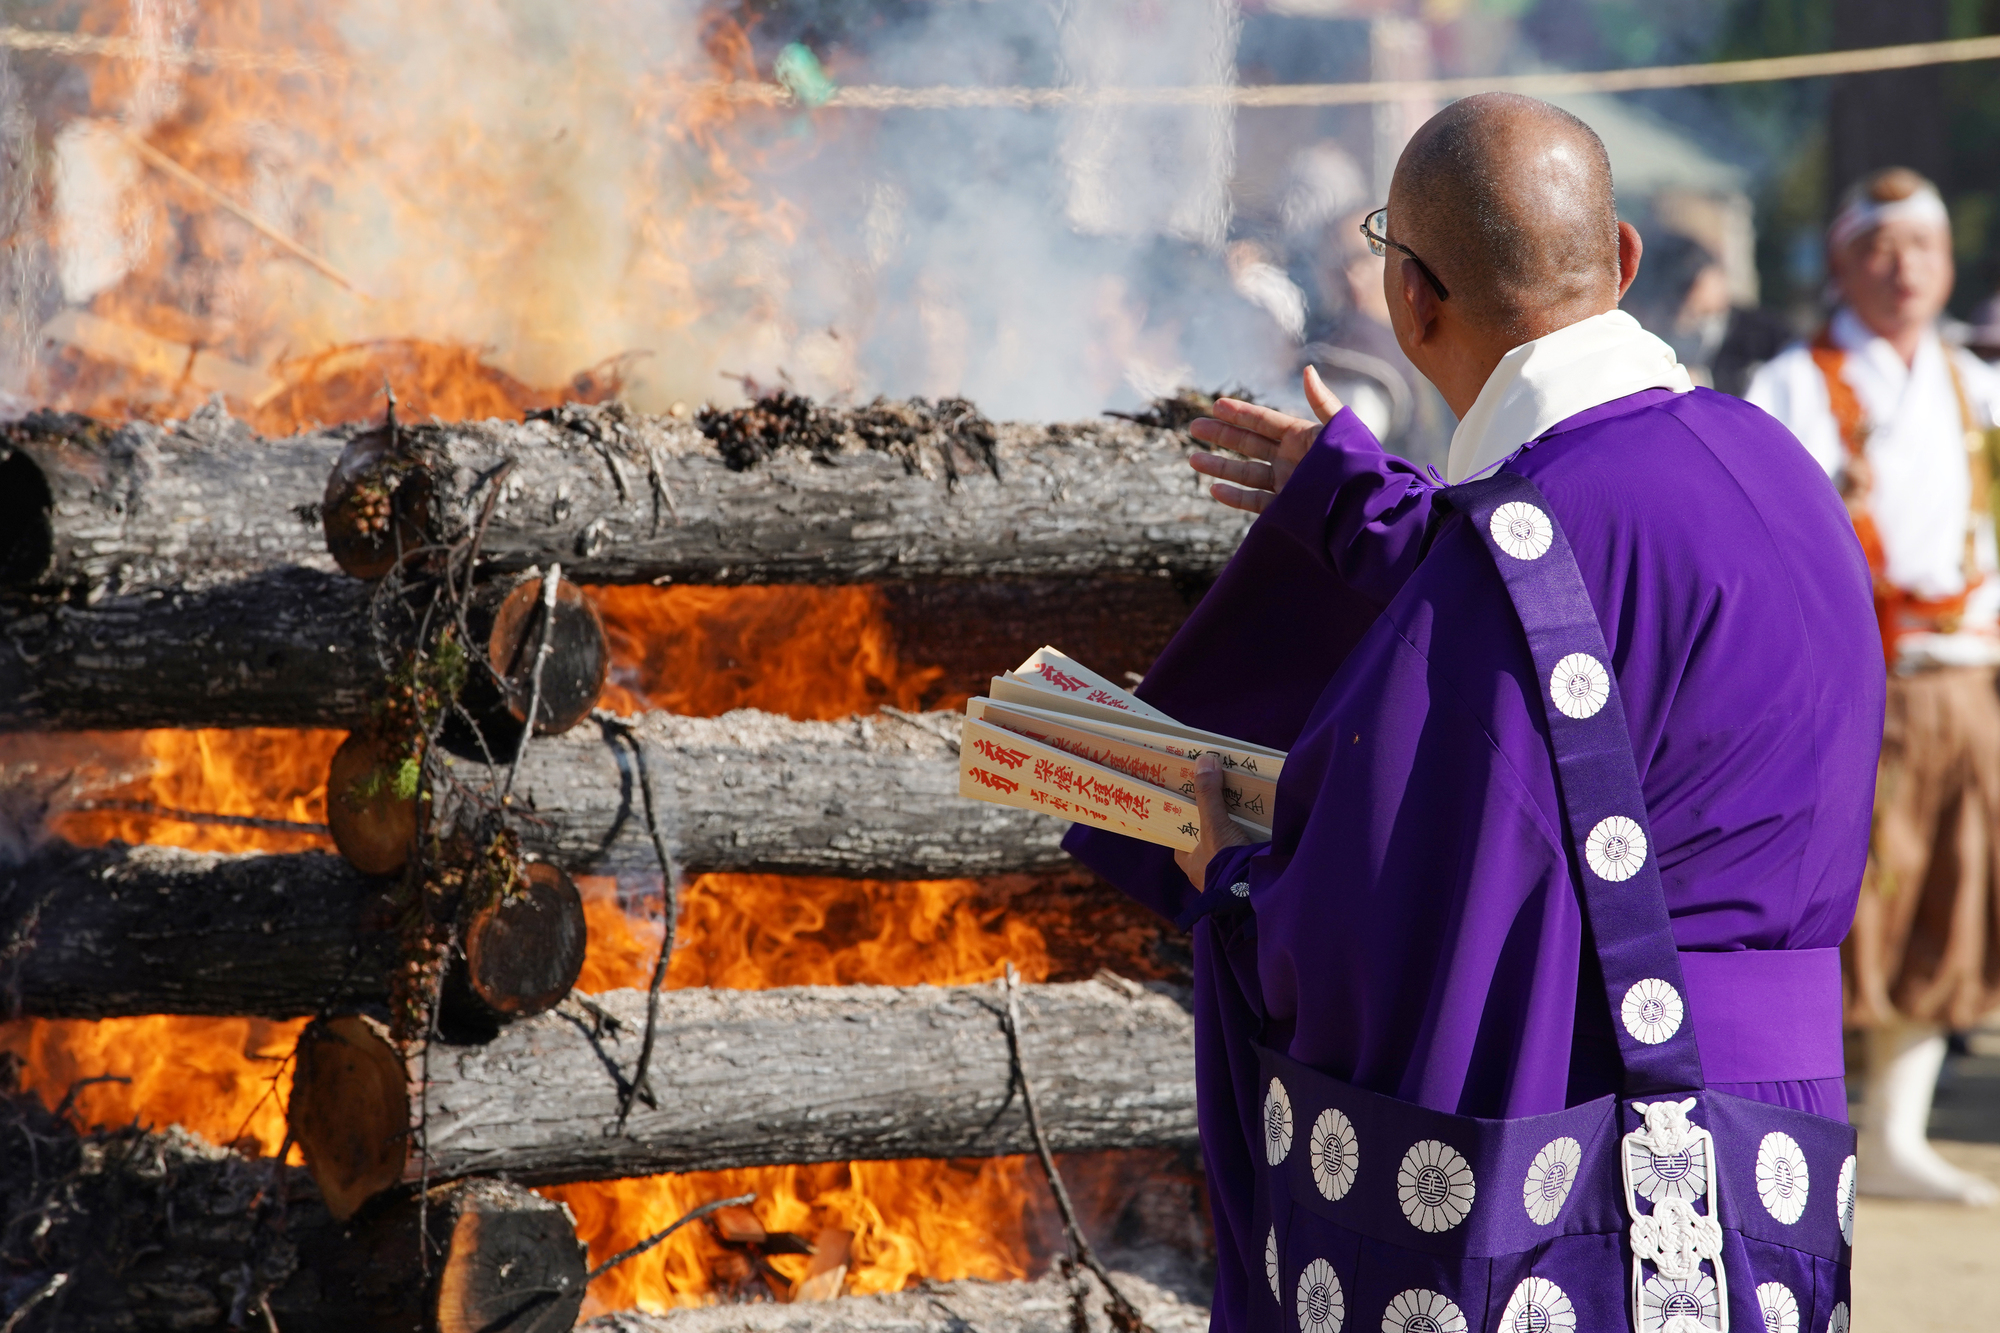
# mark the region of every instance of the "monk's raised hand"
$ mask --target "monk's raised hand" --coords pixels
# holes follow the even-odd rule
[[[1199,757],[1196,768],[1196,796],[1201,832],[1195,849],[1174,854],[1177,863],[1198,891],[1204,890],[1209,863],[1220,850],[1227,847],[1253,844],[1255,839],[1230,817],[1222,789],[1220,760],[1214,752],[1208,752]]]
[[[1303,374],[1304,392],[1319,422],[1306,421],[1260,405],[1227,398],[1216,399],[1213,417],[1201,417],[1190,424],[1190,433],[1202,443],[1243,455],[1240,459],[1211,453],[1196,453],[1188,460],[1196,472],[1219,480],[1209,491],[1222,504],[1260,514],[1285,484],[1318,435],[1320,427],[1342,408],[1342,403],[1324,384],[1315,367],[1308,365]]]

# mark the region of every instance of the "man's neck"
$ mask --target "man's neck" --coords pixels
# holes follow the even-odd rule
[[[1931,321],[1909,323],[1881,324],[1849,306],[1850,310],[1864,329],[1888,343],[1907,367],[1912,368],[1927,332],[1931,329]]]

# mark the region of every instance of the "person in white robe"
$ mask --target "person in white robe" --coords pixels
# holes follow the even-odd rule
[[[2000,592],[1991,497],[1990,433],[2000,401],[2000,375],[1968,352],[1942,342],[1937,325],[1954,283],[1949,216],[1933,184],[1900,167],[1872,174],[1849,191],[1829,232],[1828,252],[1841,304],[1815,338],[1781,352],[1755,376],[1745,396],[1790,427],[1844,495],[1872,570],[1890,689],[1868,876],[1844,954],[1849,1021],[1866,1033],[1867,1069],[1858,1183],[1863,1193],[1993,1204],[2000,1196],[1990,1182],[1952,1166],[1928,1143],[1927,1124],[1950,1028],[1967,1028],[2000,1003]]]

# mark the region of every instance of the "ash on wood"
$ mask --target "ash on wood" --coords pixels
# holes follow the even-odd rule
[[[0,1016],[95,1018],[162,1013],[289,1018],[333,1008],[387,1003],[386,979],[397,958],[394,938],[367,923],[387,920],[380,887],[331,854],[223,855],[167,847],[114,845],[96,850],[50,846],[22,864],[0,867]]]
[[[1073,1281],[1055,1272],[1030,1282],[953,1281],[917,1283],[903,1291],[809,1303],[720,1304],[662,1314],[625,1311],[602,1315],[580,1326],[579,1333],[972,1333],[1115,1333],[1115,1325],[1104,1315],[1108,1297],[1102,1284],[1087,1273]],[[1206,1333],[1211,1325],[1205,1285],[1192,1274],[1153,1274],[1153,1278],[1113,1265],[1115,1279],[1156,1333]]]
[[[205,1328],[279,1328],[288,1333],[457,1333],[500,1328],[548,1333],[570,1329],[583,1300],[584,1261],[567,1210],[524,1189],[489,1181],[465,1181],[434,1189],[421,1209],[413,1195],[386,1199],[344,1226],[329,1215],[305,1171],[215,1147],[179,1128],[80,1133],[28,1096],[0,1097],[0,1258],[14,1333],[83,1329],[113,1333],[158,1333]],[[433,1243],[429,1276],[423,1273],[417,1242],[420,1213]],[[45,1289],[48,1294],[29,1309],[24,1302]]]
[[[533,1184],[757,1165],[861,1159],[991,1156],[1031,1151],[1033,1141],[1014,1088],[997,987],[850,987],[757,991],[666,991],[650,1080],[660,1105],[635,1104],[622,1135],[615,1135],[622,1075],[633,1069],[645,1023],[645,993],[625,990],[596,997],[616,1026],[569,1006],[509,1027],[484,1047],[432,1050],[426,1127],[432,1180],[495,1173]],[[1192,1022],[1176,990],[1094,981],[1022,988],[1022,1035],[1049,1141],[1055,1152],[1195,1143]],[[415,1060],[401,1084],[369,1072],[350,1081],[319,1082],[292,1102],[323,1122],[415,1127]],[[406,1181],[424,1170],[413,1145],[401,1170]]]
[[[1056,819],[965,801],[957,795],[956,740],[961,719],[957,714],[885,714],[839,722],[802,722],[745,709],[708,720],[652,712],[631,720],[634,743],[642,748],[663,808],[659,815],[686,869],[916,879],[972,876],[1069,865],[1059,845],[1067,826]],[[594,865],[646,873],[657,868],[643,813],[634,748],[594,723],[529,746],[514,793],[526,846],[547,859],[579,870]]]
[[[738,469],[690,422],[636,416],[618,407],[566,407],[537,420],[403,427],[398,434],[429,486],[427,536],[454,539],[471,528],[500,465],[512,459],[480,550],[504,570],[559,563],[580,582],[849,582],[959,575],[987,577],[1093,574],[1114,571],[1212,573],[1227,560],[1250,520],[1209,500],[1185,461],[1191,445],[1179,434],[1115,420],[1056,426],[994,424],[991,445],[935,423],[882,434],[878,408],[823,412],[830,432],[812,448],[784,445]],[[320,525],[298,516],[323,500],[327,480],[346,444],[370,429],[359,425],[267,442],[218,411],[205,409],[180,426],[119,425],[42,413],[5,427],[0,490],[0,588],[93,601],[111,594],[195,589],[288,566],[332,570]]]

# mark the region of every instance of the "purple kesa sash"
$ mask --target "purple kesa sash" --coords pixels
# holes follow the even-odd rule
[[[1489,547],[1524,629],[1542,692],[1585,919],[1599,960],[1623,1066],[1623,1092],[1548,1115],[1502,1121],[1444,1114],[1360,1089],[1261,1049],[1265,1132],[1256,1206],[1270,1300],[1256,1297],[1252,1327],[1315,1333],[1586,1333],[1628,1328],[1651,1333],[1847,1333],[1855,1137],[1849,1125],[1708,1089],[1696,1031],[1688,977],[1701,995],[1721,968],[1768,973],[1772,985],[1825,972],[1825,960],[1724,956],[1684,961],[1674,945],[1622,704],[1600,627],[1568,543],[1540,491],[1524,477],[1506,472],[1441,493],[1442,504],[1472,522]],[[1743,1065],[1756,1034],[1718,1019],[1718,1070]],[[1825,1034],[1812,1033],[1810,1063],[1825,1064]]]

